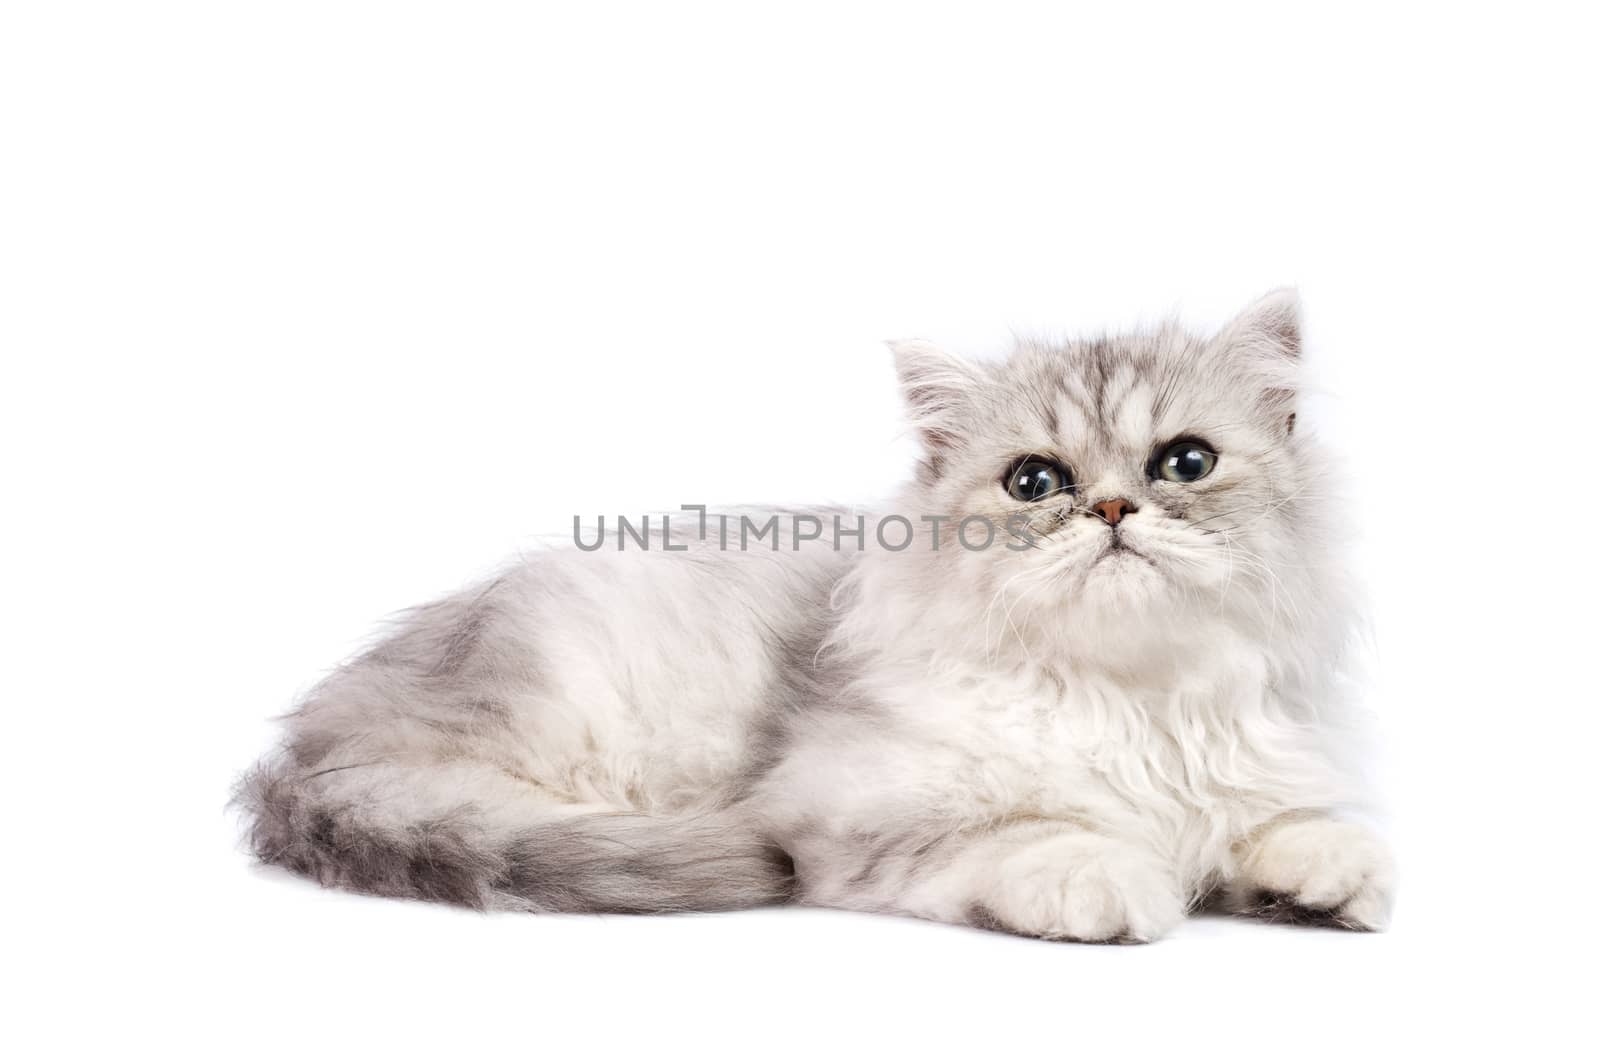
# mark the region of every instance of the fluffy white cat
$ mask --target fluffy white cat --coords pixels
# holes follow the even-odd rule
[[[1274,292],[1208,340],[1177,328],[1053,347],[1023,344],[1002,364],[967,363],[920,342],[895,346],[896,363],[925,454],[915,480],[873,517],[835,509],[677,515],[671,522],[532,556],[481,586],[410,612],[391,635],[325,680],[289,718],[286,745],[240,785],[257,855],[335,886],[477,906],[553,911],[703,911],[785,901],[899,913],[1064,940],[1153,940],[1201,904],[1373,930],[1387,920],[1392,872],[1383,842],[1345,813],[1360,800],[1335,751],[1343,710],[1337,691],[1351,613],[1330,538],[1323,456],[1294,419],[1301,340],[1295,295]]]

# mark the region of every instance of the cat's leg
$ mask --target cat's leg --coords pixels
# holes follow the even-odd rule
[[[1274,920],[1336,924],[1359,930],[1381,930],[1387,923],[1392,899],[1393,871],[1391,858],[1383,840],[1365,826],[1317,814],[1296,812],[1282,815],[1256,830],[1238,846],[1238,874],[1228,887],[1226,904],[1229,909]]]
[[[1182,920],[1186,904],[1171,864],[1138,845],[1066,822],[1034,820],[944,836],[913,834],[866,838],[856,833],[797,854],[803,901],[841,907],[894,912],[954,923],[972,924],[1042,938],[1093,942],[1154,940]]]

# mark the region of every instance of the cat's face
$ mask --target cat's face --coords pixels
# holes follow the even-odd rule
[[[950,586],[987,605],[991,636],[1073,636],[1096,651],[1133,640],[1169,640],[1199,619],[1222,612],[1257,623],[1285,617],[1301,539],[1306,447],[1294,430],[1294,371],[1299,350],[1297,304],[1291,292],[1267,296],[1209,341],[1169,326],[1152,333],[1051,347],[1024,343],[1003,365],[966,364],[919,342],[895,347],[901,375],[926,451],[916,487],[918,505],[949,517],[951,527],[976,516],[995,526],[996,542],[986,549],[945,545],[938,560]],[[972,521],[964,538],[975,545],[986,537],[983,523]]]

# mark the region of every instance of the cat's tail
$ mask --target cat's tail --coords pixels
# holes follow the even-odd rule
[[[511,908],[540,911],[626,913],[727,910],[786,901],[792,888],[793,864],[738,808],[685,817],[660,817],[597,809],[565,808],[529,794],[527,786],[498,770],[466,763],[423,766],[379,763],[308,772],[283,759],[263,763],[241,780],[235,801],[249,817],[248,841],[259,858],[332,886],[375,894],[426,899],[479,908]]]

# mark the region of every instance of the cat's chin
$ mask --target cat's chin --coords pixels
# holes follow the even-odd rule
[[[1164,567],[1160,558],[1141,551],[1136,547],[1120,546],[1106,549],[1083,571],[1068,604],[1080,638],[1103,640],[1101,648],[1120,652],[1125,649],[1137,651],[1148,645],[1160,646],[1171,639],[1174,619],[1187,610],[1192,593],[1188,585],[1178,582]]]
[[[1157,630],[1157,625],[1163,624],[1162,610],[1170,607],[1168,592],[1146,570],[1142,571],[1118,559],[1115,566],[1109,561],[1092,571],[1076,594],[1065,604],[1077,643],[1101,642],[1097,649],[1106,649],[1106,639],[1116,643],[1114,649],[1119,653],[1123,647],[1139,648],[1136,644],[1148,638],[1159,639],[1163,633]]]
[[[1149,604],[1167,601],[1175,586],[1150,555],[1132,546],[1119,542],[1114,545],[1108,544],[1084,571],[1079,599],[1085,604],[1113,612],[1128,609],[1138,610]]]

